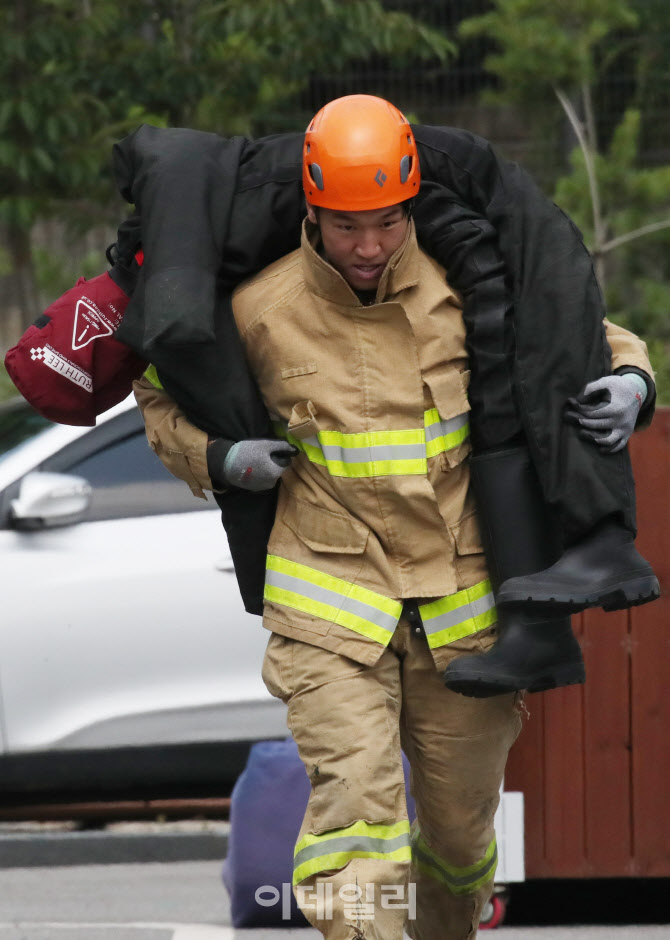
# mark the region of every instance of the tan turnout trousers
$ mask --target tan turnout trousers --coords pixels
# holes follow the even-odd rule
[[[508,695],[482,699],[467,698],[445,689],[424,638],[403,616],[388,647],[374,666],[365,666],[331,651],[274,633],[270,636],[262,674],[269,692],[288,703],[288,723],[311,781],[311,795],[296,847],[294,889],[301,910],[327,940],[401,940],[404,928],[414,940],[463,940],[475,936],[481,911],[492,890],[496,856],[493,822],[508,751],[520,731],[519,696]],[[416,803],[417,819],[409,831],[401,747],[411,764],[411,791]],[[482,647],[482,635],[451,644],[454,657]]]

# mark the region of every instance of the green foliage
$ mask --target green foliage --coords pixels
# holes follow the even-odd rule
[[[400,65],[419,59],[443,60],[455,49],[448,39],[405,13],[386,9],[380,0],[140,0],[122,6],[112,0],[17,0],[0,4],[0,221],[6,228],[10,259],[25,307],[32,306],[29,235],[37,220],[55,216],[78,225],[79,230],[100,223],[101,207],[115,199],[110,169],[111,144],[145,122],[160,126],[188,126],[221,133],[253,135],[257,124],[277,114],[315,72],[343,73],[354,59],[382,54]],[[49,284],[64,283],[44,257],[34,258]]]
[[[85,14],[85,4],[71,0],[51,0],[47,2],[22,2],[0,6],[0,191],[3,195],[0,211],[4,221],[28,230],[38,216],[47,212],[53,199],[66,198],[81,187],[94,186],[100,174],[101,158],[90,142],[95,129],[106,120],[107,106],[91,92],[85,73],[95,60],[101,35],[113,26],[113,4],[102,1],[95,16]]]
[[[667,218],[670,207],[670,166],[647,168],[639,166],[640,112],[636,109],[628,109],[615,129],[609,148],[604,152],[595,155],[595,167],[602,201],[606,209],[606,239],[609,240],[629,233],[647,224]],[[594,252],[599,250],[594,241],[589,187],[584,155],[578,146],[570,154],[571,172],[557,181],[554,198],[575,220],[583,233],[588,247]]]
[[[9,252],[0,244],[0,278],[4,277],[10,274],[12,269],[11,264],[11,260]]]
[[[611,318],[645,338],[656,371],[659,400],[670,404],[670,229],[664,225],[670,220],[670,166],[642,166],[640,156],[644,109],[650,100],[661,101],[661,94],[650,77],[656,76],[670,105],[668,34],[670,27],[670,7],[665,0],[567,0],[559,4],[545,0],[494,0],[494,10],[461,24],[461,36],[486,36],[494,41],[497,51],[487,61],[487,67],[501,79],[496,100],[519,107],[532,118],[527,124],[539,143],[549,127],[566,122],[554,95],[562,92],[565,111],[572,109],[571,126],[581,134],[581,142],[569,153],[568,172],[557,164],[554,199],[577,223],[594,255]],[[632,47],[635,51],[633,73],[637,69],[638,82],[631,99],[638,105],[627,109],[612,132],[608,147],[598,146],[594,108],[598,83],[628,55]],[[665,62],[665,74],[658,67],[659,59]]]
[[[670,404],[670,228],[663,228],[635,239],[622,241],[611,250],[602,252],[605,266],[606,300],[612,319],[646,339],[657,375],[659,399]],[[616,129],[607,152],[597,155],[595,166],[603,204],[606,208],[605,250],[612,241],[634,233],[647,226],[666,222],[670,217],[670,166],[647,168],[639,166],[640,113],[634,109],[629,109]],[[583,153],[576,147],[570,158],[572,172],[557,181],[555,199],[572,217],[582,230],[588,248],[595,250],[588,181]]]
[[[596,82],[599,73],[617,51],[617,46],[612,47],[612,35],[635,28],[638,18],[627,0],[495,0],[491,12],[462,21],[458,34],[464,38],[483,36],[493,40],[498,50],[486,59],[486,67],[501,79],[502,87],[496,98],[501,101],[518,103],[527,107],[546,103],[551,87],[561,87],[568,90]]]
[[[61,295],[75,284],[79,277],[90,278],[100,274],[108,266],[103,254],[96,251],[91,251],[75,262],[70,256],[61,251],[39,247],[33,250],[32,254],[35,273],[36,286],[41,297],[48,298],[47,303]]]
[[[639,27],[637,34],[636,63],[637,67],[637,106],[644,105],[650,112],[659,107],[666,107],[670,101],[670,45],[667,40],[670,33],[670,4],[665,0],[629,0],[638,17]]]
[[[0,6],[0,191],[3,195],[0,218],[25,228],[69,199],[109,197],[108,163],[111,143],[145,120],[155,124],[186,125],[224,133],[252,131],[255,119],[271,113],[307,82],[314,71],[342,71],[351,60],[375,53],[392,57],[400,64],[412,58],[445,58],[454,48],[444,36],[403,13],[385,10],[379,0],[229,0],[223,2],[191,0],[140,0],[123,8],[110,0],[25,0]]]
[[[197,4],[191,16],[177,28],[174,19],[163,19],[151,50],[162,64],[171,63],[168,72],[180,85],[164,104],[172,122],[228,133],[252,133],[255,121],[265,118],[304,87],[314,73],[341,72],[354,60],[376,54],[392,57],[401,65],[413,58],[444,58],[455,48],[444,36],[403,13],[387,10],[376,0],[258,0],[227,0],[221,3]],[[158,103],[169,92],[163,77],[154,83],[153,92]],[[176,112],[172,102],[181,102],[180,112]]]
[[[252,132],[255,121],[272,113],[308,82],[314,72],[343,72],[353,60],[376,54],[387,56],[401,65],[415,59],[444,59],[456,49],[444,35],[402,12],[387,9],[377,0],[145,0],[122,6],[110,0],[19,0],[0,5],[0,219],[25,228],[50,211],[62,211],[64,200],[109,196],[109,145],[144,121],[160,125],[187,125],[223,133]]]
[[[0,401],[4,401],[19,394],[16,387],[11,380],[5,368],[4,363],[0,362]]]

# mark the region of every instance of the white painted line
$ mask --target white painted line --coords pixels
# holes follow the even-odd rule
[[[0,931],[9,930],[29,931],[33,930],[70,931],[113,930],[117,931],[124,930],[161,930],[172,933],[166,940],[234,940],[238,940],[246,931],[238,934],[231,926],[220,926],[163,922],[85,922],[13,921],[11,922],[0,922]],[[299,928],[272,928],[272,935],[279,940],[283,937],[295,940],[320,940],[320,934],[313,929]]]
[[[177,929],[173,935],[172,940],[234,940],[235,932],[232,927],[218,927],[202,925],[193,925],[189,926],[182,926]]]
[[[191,929],[191,925],[171,922],[76,922],[60,922],[38,921],[33,922],[18,920],[10,922],[0,922],[0,930],[12,929],[31,930],[39,929],[62,930],[122,929],[178,931],[184,928]],[[222,940],[230,940],[232,933],[221,934]],[[205,928],[219,930],[231,930],[225,926],[224,928]]]

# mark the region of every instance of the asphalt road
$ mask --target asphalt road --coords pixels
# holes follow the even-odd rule
[[[231,926],[227,894],[221,884],[221,861],[192,861],[188,862],[68,866],[54,867],[7,868],[0,871],[0,940],[317,940],[321,936],[312,929],[234,930]],[[609,926],[540,927],[502,927],[490,936],[505,940],[659,940],[670,940],[670,926]]]
[[[112,823],[102,830],[83,831],[60,824],[0,824],[0,940],[299,940],[317,940],[321,936],[312,929],[233,930],[228,896],[221,879],[222,860],[226,855],[229,827],[225,822],[191,820],[171,823]],[[508,911],[509,923],[490,935],[501,940],[646,940],[670,940],[669,881],[662,879],[610,882],[600,880],[526,884],[514,885]],[[609,916],[609,922],[598,927],[600,915]],[[619,926],[643,922],[645,926]],[[536,926],[550,922],[561,926]]]

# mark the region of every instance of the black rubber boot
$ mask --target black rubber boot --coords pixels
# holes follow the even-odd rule
[[[508,578],[500,587],[495,600],[500,605],[530,603],[541,606],[545,611],[574,612],[591,607],[601,607],[606,610],[616,610],[638,605],[658,598],[660,594],[659,584],[650,565],[638,552],[634,544],[632,533],[614,521],[606,521],[584,539],[567,549],[554,565],[536,573]]]
[[[579,644],[572,631],[569,617],[539,617],[521,609],[506,608],[498,611],[499,638],[493,648],[484,654],[459,657],[448,666],[444,677],[447,687],[466,696],[482,698],[524,689],[534,692],[585,682],[585,669]]]
[[[545,569],[557,559],[559,550],[554,531],[527,449],[518,447],[476,455],[470,462],[472,479],[479,507],[483,541],[494,589],[505,579]],[[448,688],[472,697],[485,697],[525,689],[536,691],[585,682],[585,673],[580,647],[572,632],[569,615],[533,615],[525,605],[498,611],[498,638],[493,648],[484,653],[458,657],[445,669],[444,682]]]

